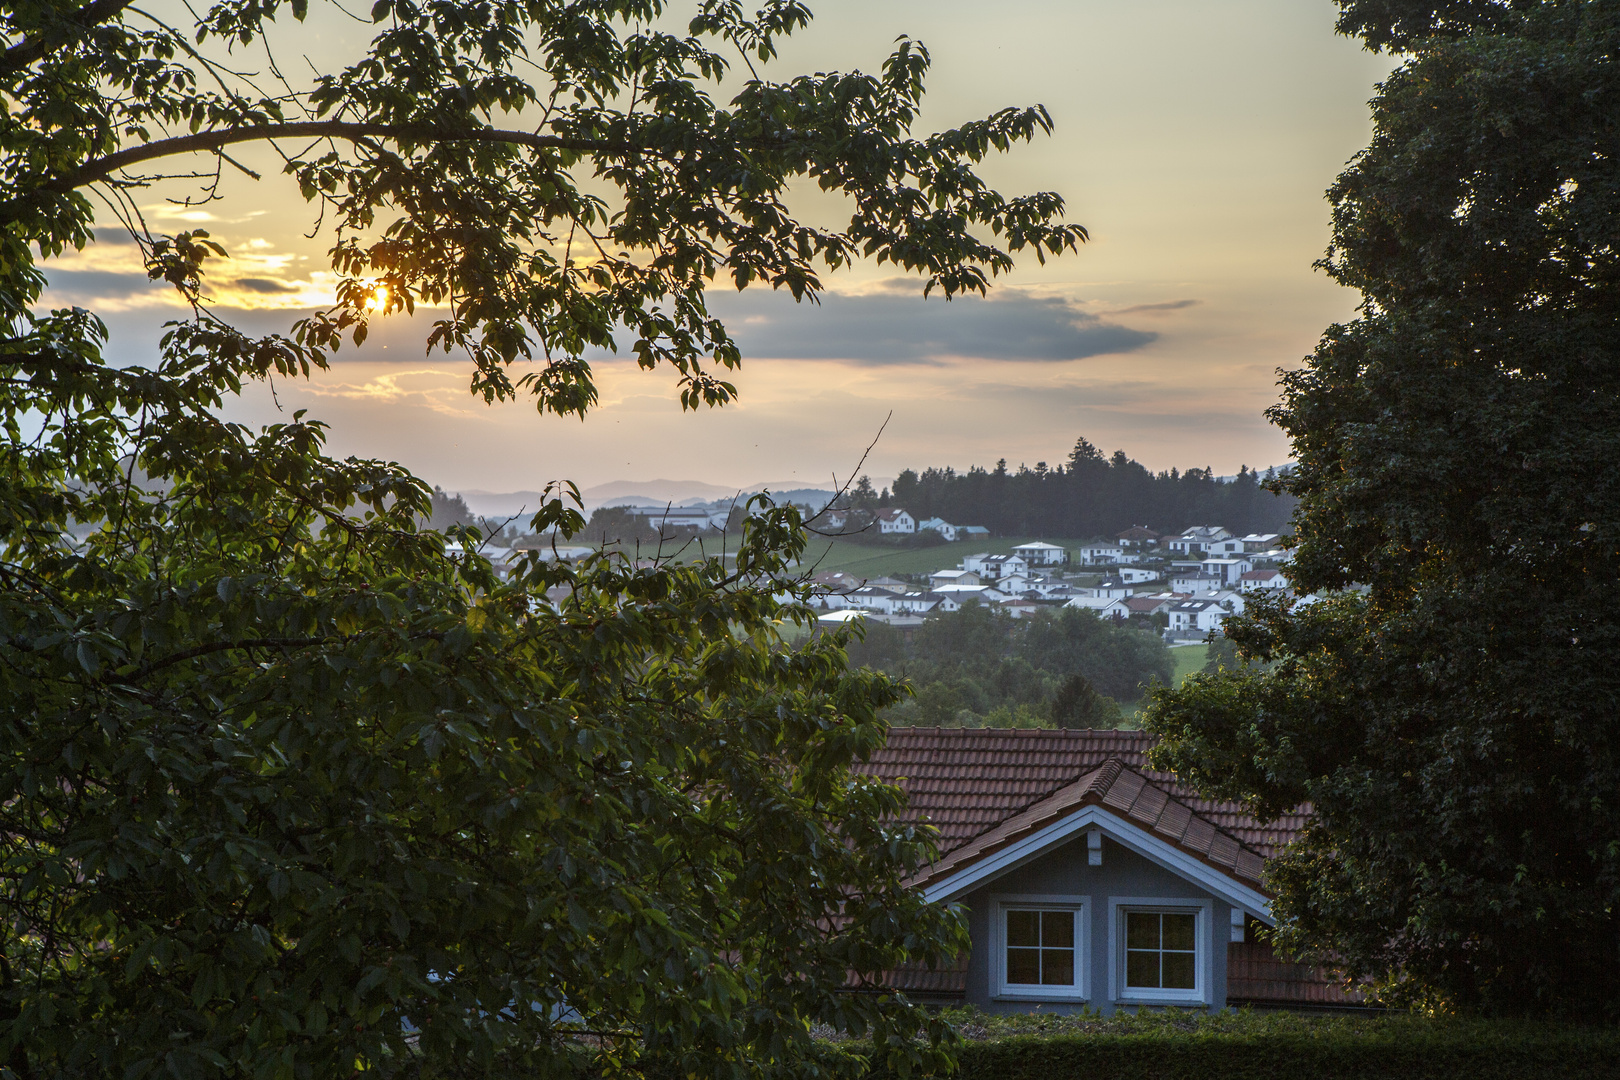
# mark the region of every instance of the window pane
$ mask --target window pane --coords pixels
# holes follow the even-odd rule
[[[1159,925],[1160,916],[1156,913],[1132,912],[1127,914],[1127,949],[1156,949],[1160,948]]]
[[[1040,984],[1040,950],[1031,948],[1010,948],[1005,951],[1007,956],[1006,981],[1010,984]]]
[[[1163,929],[1163,948],[1187,951],[1195,951],[1196,915],[1191,913],[1167,914],[1162,915]]]
[[[1127,951],[1126,982],[1127,987],[1148,988],[1159,988],[1159,956],[1158,952],[1134,951]]]
[[[1041,943],[1043,947],[1072,948],[1074,944],[1074,913],[1070,911],[1051,911],[1042,913],[1042,936]]]
[[[1041,953],[1042,957],[1042,973],[1041,982],[1046,985],[1072,986],[1074,982],[1074,951],[1070,949],[1043,949]]]
[[[1007,937],[1007,945],[1017,947],[1035,947],[1040,944],[1039,931],[1039,923],[1040,913],[1035,911],[1008,911],[1006,915]]]
[[[1162,954],[1163,989],[1195,989],[1195,954],[1190,952],[1167,952]]]

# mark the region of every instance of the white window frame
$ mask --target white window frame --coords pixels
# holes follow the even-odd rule
[[[990,984],[993,998],[1000,1000],[1084,1002],[1089,1000],[1090,948],[1090,897],[1078,895],[1038,894],[995,894],[990,897]],[[1008,909],[1068,910],[1075,914],[1075,981],[1073,986],[1008,984],[1005,977],[1006,958],[1005,927]]]
[[[1115,897],[1110,899],[1109,926],[1111,954],[1109,967],[1110,997],[1115,1003],[1162,1005],[1210,1005],[1213,976],[1213,901],[1208,899]],[[1194,912],[1197,916],[1195,932],[1195,986],[1192,990],[1172,989],[1130,988],[1126,986],[1126,914],[1133,911],[1185,914]]]

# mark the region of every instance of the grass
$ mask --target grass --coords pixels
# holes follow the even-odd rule
[[[1175,665],[1172,677],[1172,686],[1179,687],[1188,675],[1200,671],[1208,658],[1208,646],[1205,642],[1191,645],[1173,646],[1170,650]]]
[[[1169,648],[1174,663],[1171,684],[1178,688],[1188,675],[1200,671],[1207,658],[1208,644],[1200,643],[1192,645],[1176,646]],[[1144,702],[1120,702],[1121,727],[1133,729],[1141,726],[1141,712]]]

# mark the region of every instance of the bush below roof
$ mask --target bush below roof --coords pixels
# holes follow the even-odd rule
[[[1321,1016],[1241,1011],[1207,1015],[1173,1010],[1139,1016],[993,1016],[971,1010],[950,1012],[966,1039],[955,1080],[1300,1080],[1452,1080],[1505,1080],[1532,1077],[1543,1080],[1620,1078],[1620,1032],[1528,1023],[1419,1017],[1408,1014]],[[871,1080],[889,1080],[882,1071],[873,1071]]]

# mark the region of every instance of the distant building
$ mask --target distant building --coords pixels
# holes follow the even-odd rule
[[[1065,607],[1092,611],[1100,618],[1109,618],[1121,620],[1128,618],[1130,612],[1124,600],[1117,598],[1078,596],[1066,601]]]
[[[980,526],[959,526],[957,530],[959,538],[966,539],[984,539],[989,537],[990,533],[987,528]]]
[[[978,574],[967,570],[958,569],[936,571],[930,575],[930,584],[936,587],[944,585],[969,585],[976,586],[983,583]]]
[[[632,516],[643,518],[661,529],[684,529],[694,531],[707,531],[713,529],[724,529],[729,518],[729,512],[719,512],[700,507],[688,507],[624,506],[623,510]]]
[[[1172,575],[1169,582],[1173,592],[1194,593],[1213,591],[1226,584],[1220,576],[1200,570],[1195,572],[1179,572]]]
[[[1155,532],[1142,526],[1134,526],[1117,535],[1116,540],[1121,548],[1134,551],[1145,551],[1158,546],[1160,542],[1160,536]]]
[[[881,534],[914,534],[917,530],[917,525],[915,519],[906,510],[898,508],[890,508],[877,511],[875,518]]]
[[[1206,558],[1201,564],[1202,573],[1218,576],[1223,586],[1236,584],[1243,574],[1247,573],[1253,569],[1252,563],[1246,559],[1229,557]]]
[[[958,538],[959,530],[958,526],[951,524],[936,516],[919,522],[917,527],[918,531],[927,530],[932,530],[938,533],[948,542],[955,542]]]
[[[1274,569],[1255,569],[1242,574],[1237,584],[1240,590],[1247,592],[1277,590],[1286,590],[1290,587],[1288,580],[1282,572]]]
[[[1219,628],[1228,614],[1227,610],[1214,600],[1191,599],[1173,602],[1168,609],[1170,632],[1183,634],[1206,633]]]
[[[1176,597],[1169,595],[1144,595],[1127,597],[1122,600],[1129,615],[1135,616],[1150,617],[1156,614],[1167,611],[1170,605],[1176,602]]]
[[[1123,549],[1120,545],[1111,543],[1084,545],[1080,550],[1080,561],[1086,565],[1115,565],[1119,563],[1123,555]]]
[[[1037,541],[1016,546],[1012,549],[1013,553],[1023,558],[1030,567],[1043,567],[1064,565],[1068,562],[1069,554],[1067,548],[1044,542]]]
[[[1169,538],[1166,544],[1172,554],[1201,556],[1228,553],[1221,542],[1233,540],[1232,534],[1227,530],[1218,526],[1191,526],[1180,535]],[[1237,552],[1242,550],[1242,540],[1235,540]]]

